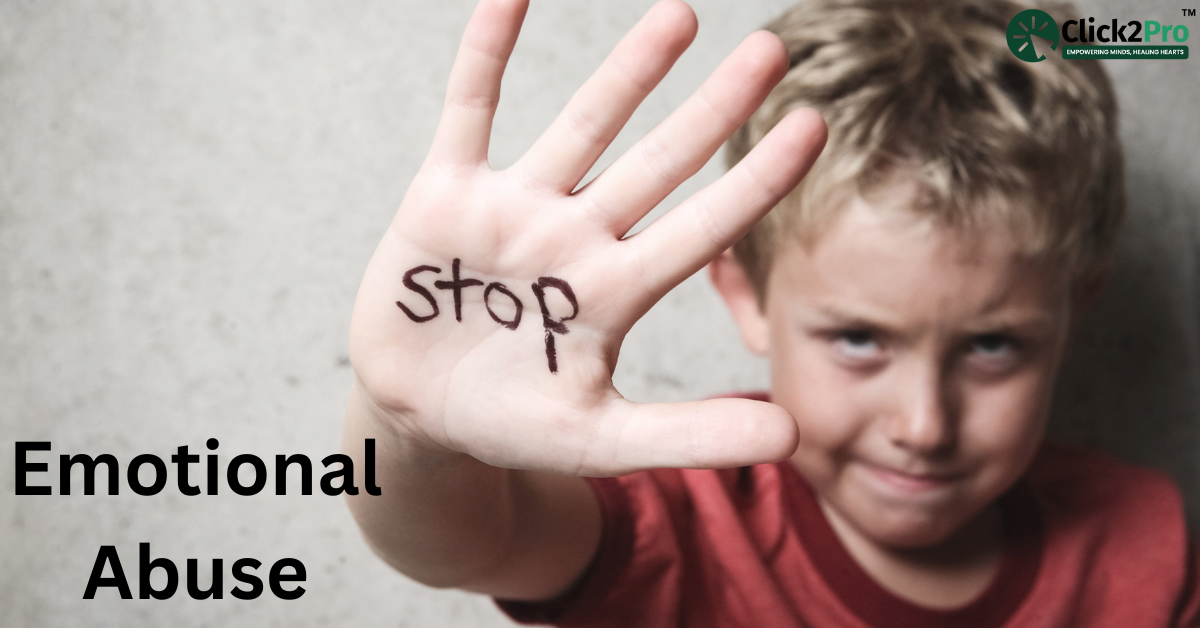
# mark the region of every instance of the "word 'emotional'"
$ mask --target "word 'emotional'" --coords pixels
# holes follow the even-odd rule
[[[550,373],[558,373],[554,334],[566,335],[569,331],[565,323],[575,318],[579,312],[578,302],[572,289],[566,281],[553,277],[539,277],[536,283],[530,285],[540,308],[545,336],[545,350]],[[483,289],[483,299],[486,311],[495,322],[510,330],[516,330],[520,324],[524,306],[520,299],[501,282],[490,282]],[[411,321],[419,323],[425,323],[437,317],[440,312],[437,301],[430,290],[414,281],[414,277],[424,272],[441,273],[442,269],[434,266],[422,265],[408,270],[403,276],[402,282],[405,287],[424,298],[431,309],[430,314],[419,315],[399,300],[395,303]],[[438,280],[434,282],[435,289],[452,291],[456,322],[462,322],[462,294],[466,288],[485,286],[482,280],[460,277],[460,258],[455,258],[452,263],[451,280]],[[571,306],[572,310],[569,315],[556,318],[552,316],[546,301],[546,291],[551,288],[558,291]],[[514,311],[508,319],[502,317],[492,308],[492,300],[497,293],[510,300]]]
[[[121,464],[114,455],[60,454],[59,459],[59,495],[72,495],[72,476],[82,478],[85,496],[97,495],[97,470],[104,467],[108,495],[120,495]],[[139,599],[170,599],[179,588],[180,570],[174,561],[163,557],[151,559],[150,543],[139,543]],[[204,491],[199,480],[193,484],[200,457],[184,445],[169,459],[173,464],[179,493],[187,496],[218,495],[220,474],[218,455],[207,454]],[[82,599],[94,599],[100,588],[115,588],[122,599],[133,599],[129,581],[126,577],[116,545],[101,545]],[[53,495],[53,485],[31,484],[31,474],[50,473],[50,462],[43,460],[29,460],[30,452],[52,451],[50,441],[17,441],[15,445],[15,495]],[[138,495],[153,496],[163,491],[168,483],[168,466],[160,456],[142,453],[129,461],[125,475],[129,488]],[[235,493],[244,496],[256,495],[267,487],[267,464],[255,454],[240,454],[232,458],[226,469],[227,486]],[[340,452],[321,459],[326,471],[320,481],[321,491],[327,495],[359,494],[354,482],[354,458]],[[306,581],[306,569],[298,558],[284,558],[273,563],[267,579],[271,592],[280,599],[294,600],[305,594],[304,586],[285,587],[283,583]],[[275,459],[275,495],[288,495],[288,469],[299,467],[301,494],[313,494],[313,463],[305,454],[280,455]],[[186,558],[186,590],[193,599],[223,599],[223,559],[212,559],[211,582],[207,590],[199,587],[199,559]],[[231,596],[244,600],[256,599],[264,592],[263,579],[253,572],[264,564],[255,558],[241,558],[232,563],[231,577],[249,588],[237,586],[230,590]],[[368,495],[379,496],[383,492],[375,482],[375,439],[364,439],[365,488]],[[160,590],[151,584],[151,573],[161,569],[167,582]],[[205,445],[211,452],[220,446],[216,438],[208,438]],[[253,480],[244,483],[241,471],[249,466]],[[147,483],[141,472],[148,466],[152,471],[152,479]],[[104,577],[106,567],[113,575]]]

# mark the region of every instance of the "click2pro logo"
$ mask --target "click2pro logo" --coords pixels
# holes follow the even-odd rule
[[[1056,50],[1059,43],[1059,30],[1056,22],[1048,13],[1037,9],[1027,9],[1017,14],[1010,22],[1007,29],[1006,36],[1010,49],[1017,58],[1027,62],[1035,62],[1043,60],[1047,57],[1037,49],[1048,46],[1051,51]]]
[[[1190,33],[1187,24],[1167,24],[1152,20],[1099,19],[1092,17],[1065,20],[1060,28],[1054,18],[1046,12],[1038,9],[1027,9],[1016,14],[1007,27],[1006,40],[1013,55],[1025,62],[1044,61],[1050,51],[1060,51],[1063,59],[1187,59],[1189,55],[1188,47],[1182,44],[1187,41]],[[1184,9],[1184,17],[1193,17],[1196,12]]]

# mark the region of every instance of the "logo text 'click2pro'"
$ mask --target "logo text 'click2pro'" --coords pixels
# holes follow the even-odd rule
[[[1065,58],[1187,58],[1187,46],[1169,46],[1184,43],[1190,35],[1188,25],[1164,24],[1154,20],[1130,20],[1123,22],[1116,18],[1106,21],[1091,17],[1067,20],[1060,27],[1051,15],[1039,9],[1028,9],[1018,13],[1009,23],[1006,34],[1007,43],[1014,56],[1026,62],[1036,62],[1046,59],[1045,51],[1059,50],[1060,41],[1065,42],[1061,50]],[[1158,44],[1140,46],[1120,45],[1131,44]],[[1118,45],[1114,46],[1096,46],[1097,43]]]

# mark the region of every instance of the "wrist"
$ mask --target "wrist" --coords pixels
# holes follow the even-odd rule
[[[448,461],[455,458],[470,458],[465,454],[445,447],[414,426],[416,422],[409,414],[389,409],[375,399],[360,378],[356,377],[353,383],[348,403],[346,422],[356,424],[355,432],[375,435],[395,453],[408,458],[421,459],[430,462],[437,460]]]

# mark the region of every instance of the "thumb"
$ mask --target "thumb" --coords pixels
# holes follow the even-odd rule
[[[723,398],[696,402],[640,404],[621,399],[611,403],[602,424],[621,427],[609,442],[596,442],[592,451],[596,454],[580,472],[585,475],[616,475],[649,468],[729,468],[782,460],[793,454],[798,444],[798,430],[794,419],[786,410],[774,404],[746,399]]]

